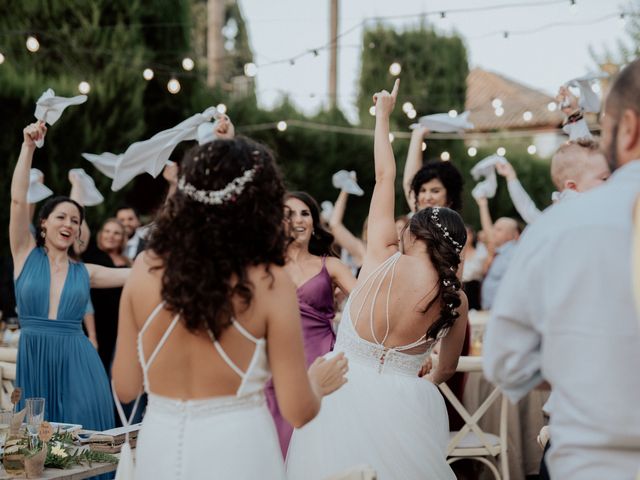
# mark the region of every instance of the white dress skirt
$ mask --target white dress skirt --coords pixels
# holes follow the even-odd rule
[[[320,480],[358,465],[367,464],[376,471],[378,480],[417,480],[456,479],[446,460],[446,448],[449,436],[447,411],[441,394],[435,384],[417,376],[425,355],[409,355],[368,342],[357,336],[345,307],[334,352],[344,351],[349,363],[348,382],[334,394],[324,398],[319,415],[306,426],[294,431],[286,461],[288,480]]]
[[[220,397],[206,400],[188,401],[179,401],[155,395],[149,395],[149,403],[137,444],[135,478],[141,480],[174,480],[178,479],[193,480],[247,480],[264,479],[283,480],[285,476],[283,461],[274,424],[266,404],[263,392],[241,399],[234,397]]]

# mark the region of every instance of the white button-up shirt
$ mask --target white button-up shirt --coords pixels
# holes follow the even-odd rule
[[[547,458],[551,477],[564,480],[579,479],[634,479],[640,466],[640,335],[631,282],[632,211],[635,198],[640,192],[640,159],[619,168],[605,184],[591,191],[553,206],[526,230],[500,286],[487,328],[484,345],[484,367],[487,378],[501,387],[513,401],[518,400],[544,379],[553,386],[553,399],[551,407],[551,449]]]

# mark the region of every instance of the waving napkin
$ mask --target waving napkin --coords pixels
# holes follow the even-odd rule
[[[477,184],[472,191],[472,196],[475,198],[493,198],[495,195],[497,187],[497,181],[495,169],[495,165],[498,163],[506,163],[507,161],[505,157],[497,155],[490,155],[479,162],[471,169],[471,174],[476,181],[485,178]]]
[[[431,131],[444,133],[459,132],[474,128],[474,125],[468,121],[469,113],[470,112],[466,111],[454,117],[451,116],[447,113],[434,114],[420,117],[417,124],[413,124],[409,127],[413,129],[419,125],[427,128]]]
[[[142,173],[146,172],[155,177],[161,173],[168,160],[170,155],[178,144],[183,141],[196,139],[199,126],[211,120],[217,112],[215,107],[210,107],[203,112],[196,114],[172,128],[159,132],[148,140],[132,143],[122,155],[104,154],[100,155],[84,154],[82,156],[90,161],[99,169],[108,176],[114,163],[112,190],[117,192],[136,176]]]
[[[333,212],[333,207],[334,209],[333,203],[329,201],[323,201],[321,204],[321,210],[320,215],[323,220],[328,223],[330,219]]]
[[[36,118],[50,125],[52,125],[59,119],[63,112],[68,106],[83,104],[87,99],[87,95],[80,95],[68,98],[64,97],[55,96],[55,92],[49,87],[39,98],[36,103],[36,109],[34,114]],[[40,148],[44,143],[44,138],[35,143]]]
[[[599,96],[592,90],[591,85],[596,81],[609,75],[602,73],[595,73],[593,74],[588,74],[568,81],[566,85],[569,86],[578,87],[580,91],[579,106],[586,112],[592,112],[596,113],[600,111],[600,106],[601,104]]]
[[[39,169],[33,168],[30,171],[30,181],[28,190],[27,195],[27,202],[32,204],[38,202],[54,194],[52,191],[41,182],[44,177],[43,173]]]
[[[356,179],[356,175],[354,171],[350,172],[344,170],[340,170],[333,175],[332,180],[333,186],[338,189],[343,190],[350,194],[361,196],[365,193],[357,183]]]
[[[75,176],[78,180],[79,199],[81,204],[87,206],[94,206],[103,202],[104,198],[97,188],[93,179],[81,168],[70,169],[69,174]]]

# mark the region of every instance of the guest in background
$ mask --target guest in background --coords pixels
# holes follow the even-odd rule
[[[466,225],[467,239],[463,252],[464,263],[463,266],[462,280],[463,288],[467,296],[469,309],[481,310],[481,286],[484,276],[484,267],[487,256],[487,251],[483,244],[478,244],[477,236],[474,230],[470,225]]]
[[[362,235],[359,237],[350,232],[343,223],[349,193],[344,190],[341,190],[333,208],[329,221],[330,232],[334,237],[336,243],[347,252],[352,261],[353,266],[357,271],[361,267],[366,247],[366,219],[363,226]]]
[[[144,250],[145,246],[145,239],[147,228],[142,226],[141,223],[138,212],[132,207],[128,205],[121,205],[116,212],[116,218],[124,227],[127,240],[124,255],[132,262],[140,252]]]

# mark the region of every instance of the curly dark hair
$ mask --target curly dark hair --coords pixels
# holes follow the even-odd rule
[[[45,240],[42,235],[43,230],[42,227],[42,222],[47,219],[58,205],[62,203],[71,203],[78,209],[80,216],[80,222],[79,233],[85,216],[84,208],[76,201],[66,196],[57,196],[47,200],[39,210],[38,220],[35,226],[35,239],[37,247],[44,247],[45,243]],[[72,256],[75,260],[76,257],[73,245],[68,250],[68,254]]]
[[[221,204],[212,205],[199,202],[179,187],[159,212],[149,238],[148,248],[162,259],[164,268],[161,295],[170,311],[181,314],[188,330],[193,332],[207,329],[217,338],[230,324],[234,313],[231,298],[237,294],[248,308],[253,296],[253,286],[247,275],[247,268],[259,264],[284,266],[285,236],[282,226],[284,214],[283,201],[285,190],[280,172],[275,163],[271,152],[264,146],[246,138],[237,137],[232,140],[219,140],[195,147],[187,153],[181,165],[181,180],[198,190],[219,191],[251,169],[255,172],[251,180],[245,183],[241,192],[233,195]]]
[[[432,160],[425,163],[421,169],[417,172],[412,180],[411,187],[414,193],[416,205],[415,206],[417,212],[418,208],[418,198],[420,190],[423,184],[434,179],[440,180],[446,189],[448,203],[447,207],[459,212],[462,210],[462,194],[464,182],[463,178],[459,170],[449,161]]]
[[[316,200],[309,194],[303,191],[292,191],[285,194],[285,201],[290,198],[294,198],[299,200],[309,207],[311,213],[313,224],[313,234],[310,239],[309,246],[309,251],[312,255],[323,256],[327,255],[332,256],[337,256],[334,246],[334,236],[322,226],[320,215],[320,209]]]
[[[413,215],[409,224],[410,233],[417,238],[425,241],[429,257],[438,274],[439,280],[437,287],[439,292],[429,303],[423,312],[427,311],[438,301],[440,306],[440,317],[427,329],[427,338],[437,339],[439,332],[451,327],[459,315],[457,310],[461,303],[460,294],[461,284],[457,276],[457,271],[461,261],[460,255],[457,251],[450,238],[464,246],[467,237],[464,223],[460,215],[452,209],[441,207],[429,208],[421,210]],[[443,228],[448,231],[450,237],[445,236]],[[441,228],[435,223],[440,223]]]

